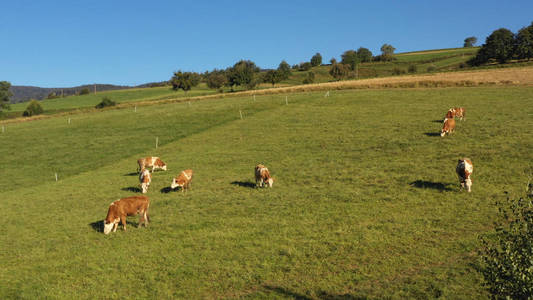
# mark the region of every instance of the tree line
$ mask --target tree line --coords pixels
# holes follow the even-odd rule
[[[513,59],[526,59],[529,61],[533,56],[533,21],[529,26],[521,28],[516,34],[505,28],[501,28],[494,31],[488,36],[475,57],[471,59],[468,63],[473,66],[477,66],[488,63],[494,62],[501,63],[505,63]]]

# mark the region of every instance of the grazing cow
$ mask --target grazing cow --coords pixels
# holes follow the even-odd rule
[[[255,174],[256,186],[258,186],[263,187],[265,183],[270,187],[272,187],[274,180],[270,175],[268,168],[261,164],[258,164],[255,168]]]
[[[146,228],[149,221],[148,211],[149,205],[149,201],[148,197],[144,196],[133,196],[131,197],[123,198],[115,201],[110,204],[106,218],[104,221],[104,234],[109,234],[112,229],[114,233],[118,226],[119,222],[121,222],[123,226],[123,230],[126,231],[126,217],[129,216],[139,214],[140,216],[138,227],[143,223]]]
[[[443,137],[446,133],[451,134],[455,129],[455,121],[453,117],[451,118],[445,118],[443,124],[443,125],[440,136]]]
[[[140,185],[141,185],[142,193],[146,193],[149,186],[151,182],[151,176],[150,172],[146,169],[143,169],[139,177]]]
[[[193,174],[193,170],[189,169],[183,171],[177,176],[179,177],[174,178],[171,184],[171,188],[174,189],[178,187],[181,187],[182,193],[185,189],[189,189],[191,185],[192,181]]]
[[[460,118],[460,120],[464,120],[462,119],[465,118],[465,109],[462,107],[456,107],[452,109],[454,110],[454,116]]]
[[[456,172],[459,178],[460,182],[462,188],[466,188],[468,192],[471,192],[472,181],[470,177],[473,171],[473,165],[470,159],[466,158],[462,159],[459,159],[458,162],[456,169]]]
[[[152,173],[153,173],[155,169],[161,169],[166,171],[167,169],[167,165],[158,157],[148,157],[144,158],[137,159],[138,167],[137,171],[139,172],[143,170],[148,167],[152,167]]]

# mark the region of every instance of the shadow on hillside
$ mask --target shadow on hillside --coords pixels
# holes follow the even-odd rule
[[[445,119],[442,119],[438,120],[434,120],[430,122],[439,123],[443,123],[443,120]]]
[[[125,174],[122,176],[134,176],[139,175],[139,172],[133,172]]]
[[[141,193],[143,191],[138,187],[125,187],[127,188],[123,188],[120,190],[131,192],[137,193]]]
[[[426,181],[421,180],[417,180],[415,181],[410,183],[410,185],[419,188],[427,188],[436,189],[442,191],[450,191],[453,189],[449,187],[450,183],[445,183]]]
[[[161,193],[166,193],[164,194],[172,192],[174,190],[170,187],[165,187],[160,190]]]
[[[93,229],[94,230],[98,232],[103,232],[104,222],[105,221],[101,220],[99,221],[93,222],[89,224]]]
[[[425,132],[427,133],[423,133],[427,136],[433,137],[440,136],[440,133],[438,132]]]
[[[241,187],[251,188],[255,188],[256,186],[253,182],[247,181],[234,181],[230,183],[233,185],[237,185]]]
[[[283,296],[294,299],[303,300],[314,299],[316,298],[311,297],[291,291],[287,289],[280,287],[270,286],[266,285],[262,287],[268,291],[275,293],[283,297]],[[330,300],[357,300],[368,299],[365,297],[358,297],[348,294],[344,294],[338,295],[332,294],[326,293],[328,292],[320,291],[317,299]]]

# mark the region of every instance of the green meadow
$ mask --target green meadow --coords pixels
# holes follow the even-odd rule
[[[0,180],[3,232],[0,236],[0,298],[43,299],[205,298],[354,299],[379,298],[487,298],[478,269],[479,236],[492,230],[497,211],[494,201],[522,196],[533,162],[533,87],[472,87],[462,88],[355,90],[331,91],[329,98],[320,92],[250,97],[240,97],[156,105],[82,113],[69,116],[60,116],[28,122],[6,123],[0,138]],[[160,156],[168,165],[169,171],[155,171],[147,196],[151,199],[149,228],[137,228],[138,217],[129,217],[127,228],[106,236],[100,231],[110,203],[120,198],[140,194],[135,159],[146,156]],[[452,106],[466,107],[466,120],[458,121],[455,134],[441,138],[439,134],[445,112]],[[461,190],[455,171],[457,159],[468,156],[474,165],[472,194]],[[171,178],[188,167],[195,170],[191,192],[170,191]],[[254,188],[253,167],[260,162],[267,166],[275,180],[272,188]],[[163,90],[146,98],[167,96]]]

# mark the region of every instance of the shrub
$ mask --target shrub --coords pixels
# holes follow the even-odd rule
[[[397,67],[396,67],[392,70],[392,74],[395,75],[399,75],[407,73],[404,71],[406,70],[403,70]]]
[[[306,71],[310,70],[312,66],[310,62],[304,62],[299,65],[299,70],[302,71]]]
[[[496,223],[496,232],[491,235],[486,235],[481,238],[483,246],[480,252],[482,263],[481,272],[485,280],[485,286],[488,290],[495,298],[522,299],[531,299],[533,292],[533,198],[529,195],[525,198],[521,198],[517,200],[510,200],[507,197],[507,203],[497,202],[500,218]]]
[[[103,100],[98,104],[94,107],[100,109],[105,107],[114,106],[117,104],[109,98],[107,96],[101,99]]]
[[[415,65],[410,65],[408,68],[408,73],[416,73],[417,71],[417,66]]]
[[[436,70],[436,67],[434,66],[430,66],[427,68],[427,72],[432,72]]]
[[[320,53],[316,53],[311,59],[310,62],[313,67],[320,66],[322,63],[322,57]]]
[[[42,114],[44,110],[43,109],[39,102],[36,100],[31,100],[25,111],[23,112],[23,116],[29,117],[30,116]]]
[[[90,92],[89,88],[83,88],[79,93],[79,95],[86,95],[90,93]]]
[[[308,72],[307,76],[303,81],[304,84],[309,84],[314,83],[315,79],[315,73],[311,71],[309,72]]]
[[[348,76],[348,75],[350,71],[350,67],[349,65],[341,64],[335,63],[337,64],[333,64],[329,72],[329,74],[337,80],[340,80]]]

